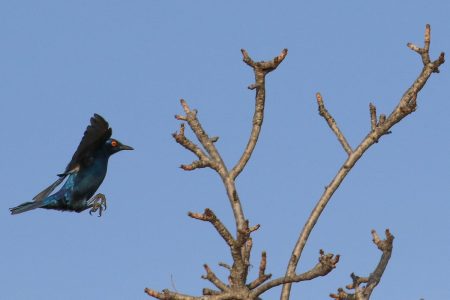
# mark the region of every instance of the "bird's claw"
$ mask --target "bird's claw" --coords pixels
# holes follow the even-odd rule
[[[101,193],[100,193],[96,195],[89,200],[89,207],[91,207],[89,214],[91,215],[96,212],[99,211],[98,217],[101,217],[103,211],[107,209],[106,199],[105,195]]]

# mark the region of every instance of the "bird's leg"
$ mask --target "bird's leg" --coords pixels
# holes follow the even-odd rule
[[[101,216],[103,211],[106,210],[107,207],[106,202],[106,198],[104,194],[100,193],[91,198],[87,203],[87,206],[91,208],[89,212],[91,214],[97,212],[98,209],[99,213],[98,217],[100,217]]]

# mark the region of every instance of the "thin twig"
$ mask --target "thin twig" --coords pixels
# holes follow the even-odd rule
[[[263,251],[261,256],[261,260],[260,262],[258,278],[257,278],[247,286],[251,290],[252,290],[260,285],[266,281],[271,278],[272,275],[270,274],[265,274],[266,267],[267,263],[267,256],[265,251]]]
[[[226,284],[221,281],[209,267],[207,264],[204,264],[204,268],[207,274],[201,277],[208,280],[212,283],[218,288],[222,291],[229,291],[230,289]]]
[[[230,265],[227,264],[223,262],[219,262],[218,265],[230,271],[231,271],[231,269]]]
[[[181,145],[188,150],[195,154],[199,159],[198,161],[195,161],[189,165],[181,165],[181,168],[185,170],[193,170],[197,168],[214,167],[211,161],[201,148],[187,138],[185,136],[185,125],[182,123],[179,131],[172,134],[173,137],[177,143]]]
[[[318,105],[319,114],[325,119],[329,126],[336,136],[344,149],[349,156],[352,152],[353,152],[351,147],[347,141],[345,137],[339,128],[335,120],[327,110],[324,104],[323,99],[320,93],[316,93],[316,97]]]
[[[371,130],[373,131],[375,130],[377,125],[377,121],[376,106],[371,103],[369,103],[370,116],[371,124]]]
[[[198,120],[197,115],[197,111],[190,109],[187,103],[184,99],[180,99],[180,102],[186,114],[185,118],[187,122],[197,138],[213,160],[218,164],[220,168],[226,169],[225,165],[213,142],[206,133]]]
[[[312,269],[304,273],[297,275],[295,274],[278,278],[271,280],[260,286],[251,291],[251,296],[258,296],[270,289],[277,286],[284,284],[303,281],[311,280],[321,276],[325,276],[333,270],[336,266],[339,261],[340,256],[338,255],[334,256],[333,254],[326,254],[320,249],[320,253],[319,262]]]
[[[220,221],[212,210],[208,208],[206,208],[203,214],[189,212],[188,215],[193,218],[204,221],[207,221],[211,223],[229,246],[232,247],[235,243],[233,236],[231,234],[224,224]]]
[[[147,288],[145,288],[144,292],[148,294],[148,295],[157,299],[164,300],[201,300],[201,297],[195,297],[175,292],[170,291],[166,289],[161,292],[158,292],[154,290]]]

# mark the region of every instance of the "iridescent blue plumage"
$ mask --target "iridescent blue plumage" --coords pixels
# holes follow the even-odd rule
[[[79,145],[64,173],[58,175],[58,179],[48,187],[33,198],[33,201],[24,203],[16,207],[9,209],[13,215],[37,208],[53,209],[64,211],[70,211],[81,212],[91,207],[90,213],[95,212],[99,209],[99,216],[106,207],[106,200],[103,194],[93,196],[105,178],[107,170],[108,160],[111,155],[122,150],[133,150],[133,148],[122,144],[118,141],[111,138],[112,130],[104,119],[99,114],[95,114],[91,119],[91,123],[87,128]],[[59,191],[51,195],[50,194],[57,186],[63,182],[67,177],[66,181]]]

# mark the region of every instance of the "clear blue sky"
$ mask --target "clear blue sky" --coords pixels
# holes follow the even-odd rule
[[[206,262],[224,279],[226,274],[215,264],[231,261],[227,247],[211,226],[188,218],[186,212],[211,208],[230,228],[235,223],[219,177],[209,169],[186,173],[177,167],[182,163],[189,163],[195,158],[173,141],[171,135],[179,126],[173,115],[182,111],[177,100],[182,97],[199,110],[199,117],[209,134],[220,136],[218,147],[228,165],[234,164],[243,149],[250,131],[254,92],[245,89],[254,79],[251,71],[241,60],[240,48],[245,48],[255,60],[271,59],[285,47],[290,50],[287,59],[267,80],[266,118],[258,146],[237,184],[247,217],[263,227],[254,234],[253,279],[262,249],[268,251],[268,271],[277,277],[283,274],[296,238],[315,202],[344,160],[346,155],[317,111],[314,94],[320,90],[329,109],[354,147],[370,129],[368,102],[375,102],[379,112],[389,113],[422,68],[420,57],[405,46],[408,41],[422,46],[425,23],[432,24],[432,57],[436,59],[440,51],[450,52],[450,1],[370,1],[312,1],[308,4],[291,1],[106,1],[3,1],[0,5],[0,130],[1,146],[0,273],[2,299],[147,299],[143,288],[172,289],[197,295],[210,284],[200,278]],[[327,299],[329,293],[350,282],[349,273],[368,275],[381,255],[371,241],[370,230],[390,228],[395,237],[393,257],[373,299],[449,299],[450,207],[450,71],[447,63],[431,78],[418,98],[418,109],[365,154],[333,198],[311,236],[298,270],[304,271],[316,264],[319,248],[343,255],[338,267],[326,277],[294,286],[292,299]],[[93,113],[100,113],[110,122],[115,137],[137,150],[112,156],[107,177],[99,191],[107,195],[109,207],[102,219],[84,214],[39,210],[11,217],[8,208],[28,200],[54,180],[71,158]],[[279,289],[262,296],[266,299],[279,298]]]

